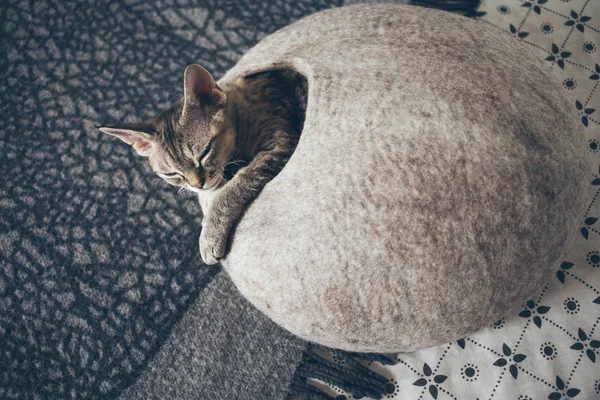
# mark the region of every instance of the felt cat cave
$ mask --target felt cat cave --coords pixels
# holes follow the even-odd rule
[[[218,82],[224,86],[240,77],[266,70],[292,68],[308,78],[309,92],[305,124],[297,149],[281,173],[266,186],[240,219],[223,265],[242,294],[273,320],[296,335],[318,343],[347,350],[371,352],[409,351],[460,338],[493,322],[541,291],[577,229],[573,222],[582,214],[588,164],[578,154],[584,147],[584,137],[576,117],[559,84],[548,85],[549,74],[541,60],[516,39],[484,23],[443,12],[407,6],[365,5],[330,10],[312,15],[265,38]]]

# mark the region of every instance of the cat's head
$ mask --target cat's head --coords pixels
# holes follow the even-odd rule
[[[215,129],[214,123],[218,113],[226,104],[226,96],[218,86],[209,72],[201,66],[193,64],[186,67],[184,74],[184,97],[173,106],[152,119],[138,123],[99,128],[102,132],[119,138],[132,146],[138,154],[149,159],[150,166],[156,174],[170,184],[195,190],[210,189],[219,186],[224,180],[223,174],[225,165],[233,149],[232,132]]]

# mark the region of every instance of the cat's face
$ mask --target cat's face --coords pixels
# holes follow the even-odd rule
[[[223,133],[211,128],[213,119],[218,118],[217,113],[225,104],[225,95],[218,87],[209,73],[203,68],[197,65],[191,65],[186,68],[184,75],[184,97],[172,107],[150,120],[134,124],[128,124],[117,127],[104,127],[99,129],[103,132],[118,137],[132,146],[140,156],[148,157],[151,167],[156,174],[170,184],[195,190],[216,188],[224,182],[224,168],[233,149],[234,139],[230,133]]]

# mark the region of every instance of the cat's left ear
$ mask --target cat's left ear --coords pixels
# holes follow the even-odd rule
[[[156,139],[151,126],[145,123],[141,123],[137,124],[128,124],[121,127],[100,127],[99,130],[104,133],[117,137],[132,146],[140,156],[149,157],[156,145]]]
[[[187,66],[184,72],[184,111],[188,111],[194,107],[202,107],[210,105],[221,107],[225,104],[226,96],[218,86],[210,73],[200,65],[192,64]]]

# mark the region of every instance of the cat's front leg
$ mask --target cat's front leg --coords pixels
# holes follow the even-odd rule
[[[246,203],[233,193],[240,190],[232,190],[234,186],[240,185],[233,180],[225,185],[214,197],[208,208],[205,212],[202,222],[202,228],[200,236],[200,251],[203,261],[207,264],[215,264],[224,256],[230,231],[233,225],[238,218],[243,208]]]
[[[200,238],[200,251],[203,261],[208,264],[216,264],[225,254],[231,230],[245,208],[260,192],[263,188],[281,169],[289,157],[289,151],[276,151],[265,151],[258,153],[248,166],[241,168],[234,177],[220,189],[213,199],[208,210],[204,216]]]
[[[201,256],[204,262],[208,264],[213,264],[218,262],[218,258],[222,257],[221,253],[225,247],[225,243],[227,236],[227,232],[220,232],[218,220],[216,222],[214,217],[209,217],[211,209],[215,199],[222,188],[216,190],[200,191],[198,194],[199,203],[201,207],[203,216],[201,224],[202,228],[199,241],[199,245]]]
[[[210,211],[204,218],[202,224],[202,228],[200,236],[200,253],[203,261],[207,264],[215,264],[224,256],[227,244],[229,233],[229,229],[226,224],[211,217]]]

